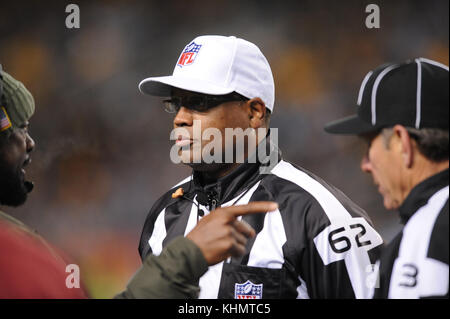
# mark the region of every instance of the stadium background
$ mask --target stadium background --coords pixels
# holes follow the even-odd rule
[[[329,121],[354,112],[360,82],[369,69],[388,61],[397,61],[420,56],[433,59],[449,65],[448,1],[244,1],[155,1],[149,1],[76,1],[81,10],[81,29],[69,29],[65,27],[67,1],[20,1],[2,2],[0,6],[0,62],[7,71],[25,83],[35,97],[37,111],[31,121],[31,133],[37,145],[27,172],[36,185],[25,205],[17,209],[1,208],[34,228],[51,242],[71,256],[73,262],[80,265],[82,278],[93,298],[109,298],[122,289],[140,263],[137,246],[142,225],[152,203],[166,190],[190,173],[190,169],[172,164],[169,159],[171,116],[163,111],[158,99],[141,95],[136,86],[145,76],[170,74],[181,49],[195,36],[203,34],[235,35],[256,43],[267,57],[274,73],[276,88],[275,112],[272,117],[272,127],[279,127],[279,144],[285,158],[308,169],[338,187],[368,212],[381,234],[389,241],[399,228],[398,214],[385,212],[380,197],[370,178],[359,171],[359,159],[364,148],[357,139],[331,136],[324,133],[322,127]],[[365,7],[371,3],[377,3],[381,10],[381,29],[367,29]]]

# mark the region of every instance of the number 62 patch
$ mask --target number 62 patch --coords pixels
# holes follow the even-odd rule
[[[313,239],[318,252],[322,259],[325,265],[345,258],[348,253],[357,250],[364,249],[364,251],[368,251],[377,246],[383,243],[383,241],[381,237],[365,219],[360,217],[345,220],[341,223],[335,222],[326,228]]]

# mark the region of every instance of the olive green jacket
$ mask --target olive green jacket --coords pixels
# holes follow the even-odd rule
[[[126,290],[114,297],[116,298],[125,299],[145,298],[172,299],[198,298],[200,290],[198,283],[200,277],[208,270],[208,265],[200,249],[190,240],[181,236],[172,241],[167,245],[159,256],[149,255],[145,260],[141,268],[137,271],[128,284]]]

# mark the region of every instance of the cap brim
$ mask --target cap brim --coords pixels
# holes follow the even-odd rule
[[[356,135],[368,133],[378,130],[379,128],[378,126],[374,126],[360,119],[357,115],[353,115],[339,120],[337,120],[329,123],[325,125],[324,130],[329,133],[334,134],[339,134]]]
[[[171,90],[173,87],[185,90],[204,94],[217,95],[223,95],[231,93],[235,90],[230,88],[221,87],[202,80],[196,79],[179,77],[171,76],[164,76],[162,77],[155,77],[147,78],[143,80],[139,83],[139,89],[142,93],[150,95],[157,96],[165,97],[171,95]]]

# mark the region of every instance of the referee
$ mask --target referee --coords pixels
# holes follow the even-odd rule
[[[357,114],[325,125],[325,130],[330,133],[359,135],[368,142],[368,150],[361,163],[362,172],[370,173],[382,196],[386,209],[399,211],[404,228],[384,250],[378,263],[380,272],[379,285],[374,293],[374,298],[449,298],[449,103],[449,67],[423,57],[397,64],[385,64],[368,73],[362,83],[359,93]]]
[[[257,233],[248,243],[246,253],[241,257],[228,259],[211,267],[200,279],[200,299],[282,299],[369,298],[371,291],[366,279],[371,266],[376,259],[382,240],[363,211],[340,191],[317,176],[283,159],[277,146],[276,129],[270,129],[270,117],[275,105],[275,86],[270,65],[259,48],[254,44],[241,38],[205,35],[196,38],[183,48],[172,75],[144,79],[139,86],[142,93],[171,98],[164,101],[166,109],[174,114],[173,125],[179,132],[173,148],[182,158],[182,163],[191,166],[193,173],[159,198],[151,208],[143,228],[139,249],[142,259],[159,254],[175,237],[184,235],[215,208],[251,203],[257,201],[273,201],[278,203],[278,208],[270,213],[244,216],[242,220],[248,223]],[[213,151],[214,158],[207,159],[204,155],[211,154],[209,135],[211,131],[217,132],[213,139],[218,145]],[[238,138],[239,133],[230,137],[229,131],[251,133]],[[185,190],[183,196],[171,196],[179,189]],[[219,224],[215,232],[223,232]]]

